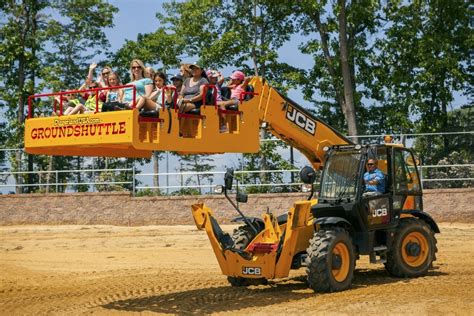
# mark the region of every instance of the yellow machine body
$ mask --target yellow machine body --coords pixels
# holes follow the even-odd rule
[[[249,257],[243,256],[231,249],[225,249],[218,239],[216,229],[212,222],[215,221],[212,210],[207,207],[203,204],[196,204],[192,206],[192,212],[197,228],[206,231],[223,274],[235,277],[275,279],[288,276],[294,255],[303,251],[308,247],[309,241],[314,232],[314,227],[311,212],[311,206],[317,203],[317,200],[299,201],[289,210],[287,223],[280,226],[270,214],[264,214],[263,216],[265,227],[250,243],[245,250],[247,252],[250,247],[255,244],[264,245],[275,245],[275,247],[279,247],[279,251],[270,251],[262,253],[254,253]],[[281,238],[284,233],[284,238],[281,242]]]

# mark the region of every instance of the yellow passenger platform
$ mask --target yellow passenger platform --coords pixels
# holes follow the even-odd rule
[[[151,157],[151,151],[174,151],[182,153],[214,153],[235,152],[256,153],[259,149],[259,97],[254,97],[247,101],[243,101],[239,106],[237,111],[226,111],[222,114],[215,105],[202,105],[200,115],[186,114],[180,114],[175,108],[159,110],[159,117],[142,117],[136,109],[132,110],[116,111],[34,118],[27,118],[25,125],[25,150],[31,154],[120,157]],[[220,133],[220,116],[224,118],[228,131]],[[254,84],[261,89],[261,82],[257,79]]]

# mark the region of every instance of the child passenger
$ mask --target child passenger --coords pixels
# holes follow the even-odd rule
[[[107,90],[107,94],[106,99],[107,102],[113,102],[121,100],[123,96],[123,90],[121,89],[109,89],[111,90]],[[108,81],[111,88],[116,87],[121,85],[121,83],[117,74],[113,72],[111,72],[108,76]]]
[[[216,86],[217,93],[216,102],[218,102],[222,101],[222,97],[221,88],[224,81],[224,78],[221,73],[215,70],[207,70],[206,72],[209,82],[210,85],[212,85]]]
[[[166,75],[158,70],[154,76],[154,82],[155,88],[153,92],[151,93],[149,97],[145,97],[141,98],[137,105],[137,109],[141,109],[157,111],[163,108],[163,93],[165,93],[165,103],[171,103],[171,89],[164,89],[166,81]]]
[[[233,105],[238,105],[242,94],[245,90],[251,78],[252,77],[245,77],[245,74],[241,71],[234,71],[230,77],[231,81],[227,86],[231,92],[230,99],[225,101],[218,102],[218,106],[222,109],[224,109],[228,106]]]
[[[84,105],[72,94],[65,94],[62,99],[63,103],[63,115],[72,115],[80,113],[80,114],[84,113],[85,109]],[[60,96],[55,96],[54,98],[54,102],[55,102],[59,105],[61,101]],[[55,112],[53,110],[52,115],[55,116],[60,115],[60,109]]]
[[[217,101],[217,105],[223,110],[224,110],[229,106],[235,105],[239,105],[242,92],[245,92],[247,86],[249,81],[250,81],[251,77],[245,77],[244,73],[240,71],[234,71],[230,77],[231,81],[226,88],[230,89],[231,94],[229,100],[225,100]],[[227,132],[227,128],[223,115],[220,118],[220,132],[223,133]]]

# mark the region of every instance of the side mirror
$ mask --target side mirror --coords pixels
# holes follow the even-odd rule
[[[227,190],[231,190],[232,188],[233,178],[234,174],[234,170],[232,169],[227,169],[227,170],[224,177],[225,187]]]
[[[302,182],[306,184],[313,184],[316,179],[316,173],[313,168],[309,167],[310,166],[306,166],[302,168],[299,175]]]
[[[236,200],[240,203],[247,203],[248,199],[248,195],[247,194],[238,192],[236,195]]]

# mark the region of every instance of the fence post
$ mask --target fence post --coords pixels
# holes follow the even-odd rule
[[[135,182],[135,165],[133,165],[132,168],[132,194],[134,197],[136,193]]]
[[[56,169],[55,173],[55,177],[56,189],[56,193],[59,193],[58,188],[59,185],[58,184],[59,179],[58,178],[58,172]]]
[[[423,169],[421,161],[421,158],[420,160],[420,170],[419,168],[420,175],[420,179],[421,187],[422,191],[424,189],[423,180]]]

